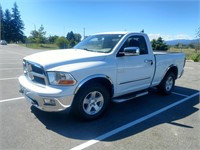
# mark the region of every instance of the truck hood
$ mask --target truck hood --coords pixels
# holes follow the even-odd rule
[[[104,59],[106,55],[106,53],[102,53],[92,52],[84,50],[74,49],[66,49],[64,50],[53,50],[42,52],[37,53],[32,55],[30,55],[24,58],[26,60],[43,66],[45,70],[64,65],[77,63],[95,61],[100,61]]]

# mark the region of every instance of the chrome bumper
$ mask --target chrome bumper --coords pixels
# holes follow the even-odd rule
[[[67,92],[61,89],[45,87],[41,87],[30,82],[26,77],[22,76],[19,77],[20,88],[19,92],[22,93],[25,98],[34,106],[41,110],[51,112],[61,111],[64,110],[70,106],[73,100],[74,96],[73,94],[71,95],[66,95],[62,94]]]

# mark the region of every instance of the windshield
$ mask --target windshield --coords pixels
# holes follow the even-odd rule
[[[115,46],[123,36],[125,34],[102,34],[100,35],[96,35],[90,36],[85,39],[79,43],[73,48],[78,49],[83,49],[89,51],[98,52],[107,53],[112,51]]]

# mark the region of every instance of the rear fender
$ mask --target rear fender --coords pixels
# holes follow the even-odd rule
[[[173,65],[171,65],[166,69],[165,74],[164,72],[161,82],[163,80],[166,74],[170,71],[174,73],[175,77],[176,80],[178,76],[178,67],[177,66],[172,64]]]

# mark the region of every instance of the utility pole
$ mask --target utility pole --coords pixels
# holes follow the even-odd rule
[[[83,39],[85,39],[85,28],[83,28]]]

